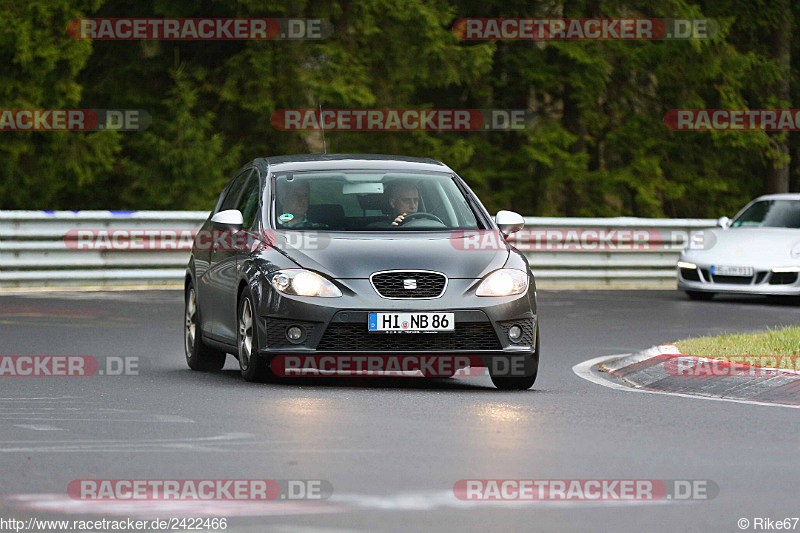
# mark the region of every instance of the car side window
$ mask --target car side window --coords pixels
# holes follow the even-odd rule
[[[259,181],[259,176],[254,170],[247,181],[240,199],[236,208],[243,214],[243,229],[254,229],[254,225],[258,212],[260,192]]]
[[[248,168],[237,176],[228,190],[217,211],[218,212],[237,208],[238,203],[240,196],[249,176],[253,173],[253,169]]]

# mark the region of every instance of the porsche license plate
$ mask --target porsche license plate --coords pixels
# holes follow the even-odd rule
[[[712,275],[729,276],[735,276],[748,277],[753,275],[754,271],[753,267],[736,266],[714,265],[711,271]]]

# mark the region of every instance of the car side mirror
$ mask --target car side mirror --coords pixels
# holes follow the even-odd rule
[[[506,236],[507,236],[520,230],[524,227],[524,220],[522,216],[515,212],[502,210],[495,215],[495,221],[501,232]]]
[[[220,229],[234,230],[234,231],[242,229],[243,223],[243,215],[239,210],[233,209],[222,211],[215,214],[210,220],[214,227]]]
[[[720,217],[717,221],[717,226],[723,229],[726,229],[730,227],[731,223],[731,219],[726,216],[722,216],[724,217]]]

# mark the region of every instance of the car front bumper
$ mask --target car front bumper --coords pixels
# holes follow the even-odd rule
[[[349,355],[430,354],[475,356],[488,365],[493,359],[522,355],[529,356],[535,355],[538,332],[535,298],[532,286],[526,293],[509,297],[478,297],[473,294],[477,280],[451,279],[443,296],[435,299],[388,299],[380,297],[367,280],[336,280],[346,288],[340,298],[309,298],[281,295],[270,289],[269,297],[263,298],[259,313],[260,356],[268,360],[277,355]],[[370,312],[453,312],[455,321],[455,332],[419,333],[380,333],[368,331],[368,316]],[[286,333],[291,326],[300,326],[304,332],[300,340],[290,341]],[[524,334],[516,341],[511,341],[507,333],[513,325],[520,325]]]
[[[677,268],[678,290],[690,291],[760,295],[785,295],[789,296],[800,295],[800,273],[794,272],[774,272],[771,268],[755,267],[753,276],[747,278],[743,277],[717,276],[711,274],[711,265],[695,262],[697,269]]]

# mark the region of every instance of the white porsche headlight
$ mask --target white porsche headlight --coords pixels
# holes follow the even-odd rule
[[[339,288],[330,281],[319,275],[311,271],[302,269],[286,269],[277,271],[272,275],[271,284],[278,292],[300,296],[333,297],[341,297],[342,293]]]
[[[478,287],[476,293],[477,296],[490,296],[494,297],[503,296],[507,296],[524,293],[527,289],[528,285],[528,280],[527,273],[521,270],[509,269],[501,269],[492,273],[485,277]]]

